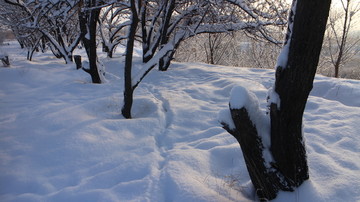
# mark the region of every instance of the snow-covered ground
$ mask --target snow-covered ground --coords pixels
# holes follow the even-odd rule
[[[48,53],[35,55],[32,63],[25,60],[26,52],[14,44],[0,47],[8,52],[12,63],[11,68],[0,68],[0,201],[152,201],[157,202],[182,201],[254,201],[255,197],[238,143],[232,136],[222,129],[218,119],[219,112],[228,107],[230,91],[234,86],[242,85],[258,96],[264,110],[267,92],[274,82],[274,70],[252,69],[217,66],[194,63],[174,63],[167,72],[152,71],[136,90],[133,111],[134,119],[126,120],[121,115],[123,84],[123,58],[107,59],[101,56],[107,72],[106,77],[108,82],[104,84],[91,84],[89,75],[82,71],[75,70],[75,65],[64,65],[62,60],[57,60]],[[310,170],[310,180],[303,184],[295,193],[281,193],[275,201],[296,201],[360,201],[360,195],[360,81],[330,78],[317,76],[304,116],[304,130]]]

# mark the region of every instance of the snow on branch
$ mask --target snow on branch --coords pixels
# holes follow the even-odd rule
[[[133,89],[135,89],[145,77],[158,63],[160,59],[166,55],[166,54],[174,49],[174,45],[171,43],[169,43],[164,46],[147,62],[142,64],[142,68],[136,73],[136,75],[131,78]]]

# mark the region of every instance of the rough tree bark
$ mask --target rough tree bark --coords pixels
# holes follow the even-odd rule
[[[272,154],[272,162],[266,162],[263,153],[264,147],[260,133],[256,128],[256,123],[252,117],[248,114],[249,109],[245,107],[239,109],[230,106],[231,116],[236,128],[230,128],[228,124],[224,123],[224,128],[237,139],[242,149],[246,164],[252,181],[260,200],[270,200],[275,198],[279,190],[290,191],[299,186],[309,177],[305,146],[302,131],[302,120],[304,111],[308,96],[312,88],[318,62],[331,1],[327,0],[310,1],[304,0],[294,0],[289,19],[289,26],[286,40],[283,52],[280,56],[283,62],[279,62],[276,72],[276,78],[273,95],[269,98],[270,114],[270,126],[271,144],[269,152]],[[277,102],[274,97],[278,97]]]
[[[276,75],[275,90],[278,94],[281,102],[279,110],[275,104],[271,104],[270,117],[271,115],[271,129],[272,153],[279,169],[290,182],[292,186],[298,187],[304,180],[308,179],[308,171],[305,152],[304,142],[302,136],[302,118],[308,96],[312,88],[325,31],[331,0],[311,1],[299,0],[296,5],[296,9],[291,37],[289,47],[288,57],[286,66],[277,68]]]

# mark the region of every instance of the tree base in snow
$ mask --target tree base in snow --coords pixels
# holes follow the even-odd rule
[[[265,127],[268,133],[263,134],[262,125],[267,124],[261,121],[262,116],[259,110],[257,97],[242,88],[238,88],[231,94],[230,107],[231,117],[235,126],[233,130],[227,125],[224,126],[238,141],[241,147],[250,176],[260,200],[269,200],[275,198],[278,190],[290,191],[299,186],[309,178],[306,152],[303,137],[302,119],[309,94],[312,88],[321,49],[331,2],[330,0],[309,1],[303,0],[293,1],[290,13],[286,38],[283,49],[278,59],[274,89],[273,94],[269,95],[270,120],[266,119],[270,124],[269,128]],[[261,137],[266,138],[270,138],[272,142],[262,140]],[[265,158],[271,155],[271,160]],[[264,143],[268,148],[264,149]]]
[[[244,106],[243,108],[239,109],[230,109],[232,119],[235,125],[235,129],[231,129],[227,123],[222,123],[224,129],[225,129],[232,135],[236,138],[239,143],[242,150],[246,165],[252,182],[255,188],[257,196],[259,197],[260,201],[265,201],[275,199],[279,190],[289,191],[293,191],[292,186],[287,182],[283,176],[278,170],[275,163],[267,163],[263,156],[264,148],[261,137],[258,134],[256,127],[250,119],[248,112]]]
[[[82,59],[80,55],[74,55],[74,59],[76,66],[76,68],[77,70],[82,68]]]
[[[1,56],[0,58],[2,62],[4,67],[9,67],[10,66],[9,57],[7,56]]]

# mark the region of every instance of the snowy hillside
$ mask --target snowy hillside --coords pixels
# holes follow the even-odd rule
[[[121,116],[123,85],[123,58],[108,59],[101,57],[107,72],[106,77],[108,82],[104,84],[91,84],[89,75],[80,70],[75,70],[75,65],[64,65],[62,60],[58,60],[49,54],[36,54],[32,62],[26,61],[26,53],[14,43],[10,46],[4,46],[0,48],[7,51],[11,58],[12,68],[0,68],[0,201],[150,201],[159,202],[180,201],[254,201],[255,197],[238,143],[232,136],[222,129],[218,119],[219,112],[228,107],[230,90],[237,85],[244,86],[258,96],[264,109],[267,92],[274,82],[274,70],[227,67],[193,63],[174,63],[167,72],[152,71],[135,91],[135,101],[133,109],[133,119],[127,120]],[[281,193],[275,201],[360,201],[360,195],[360,98],[360,81],[328,78],[318,75],[304,115],[304,128],[310,171],[310,180],[293,193]]]

